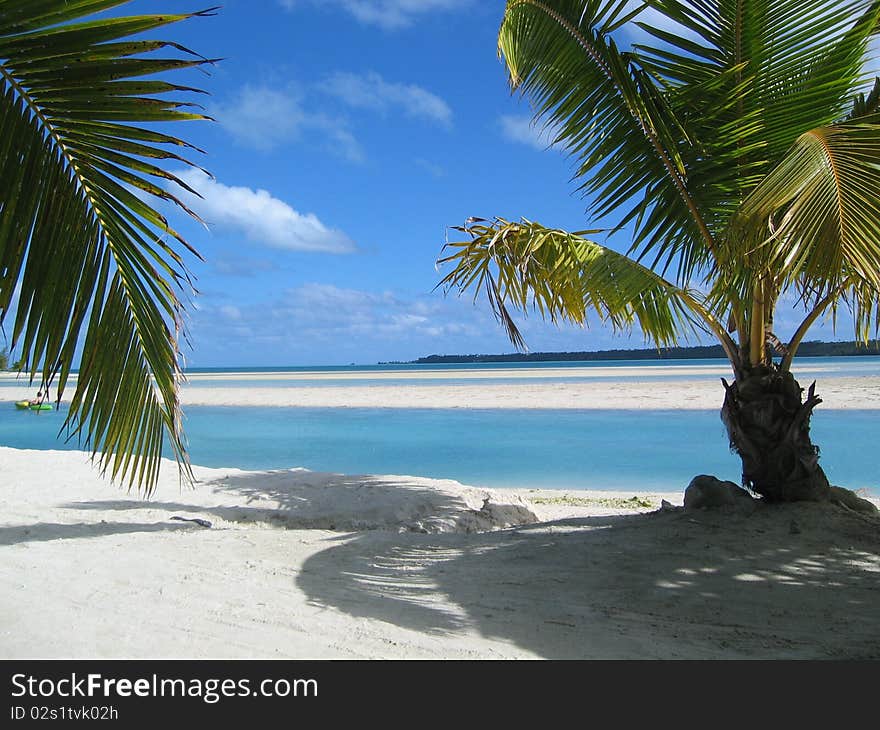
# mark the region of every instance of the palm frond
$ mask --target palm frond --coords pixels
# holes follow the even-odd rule
[[[607,28],[618,26],[626,3],[580,2],[572,0],[509,0],[499,36],[499,50],[507,63],[512,87],[526,94],[535,107],[536,116],[557,132],[555,142],[576,159],[582,194],[595,200],[593,213],[598,219],[625,206],[622,226],[635,221],[637,243],[648,241],[648,247],[665,243],[667,265],[675,253],[685,251],[684,263],[680,267],[679,280],[687,280],[695,269],[709,261],[715,239],[688,184],[686,166],[680,150],[688,134],[671,110],[660,86],[638,63],[635,56],[620,50]],[[662,217],[651,214],[657,207],[665,210]]]
[[[455,229],[467,235],[469,240],[448,243],[445,248],[452,252],[438,261],[439,265],[453,264],[453,268],[438,285],[448,289],[473,290],[476,295],[484,291],[496,315],[505,327],[512,342],[520,349],[525,349],[525,343],[509,307],[524,312],[533,309],[551,321],[587,325],[590,312],[617,330],[627,331],[636,325],[659,347],[676,344],[687,334],[710,330],[721,338],[725,336],[715,317],[703,306],[700,293],[673,285],[649,269],[623,255],[582,237],[598,231],[567,232],[548,228],[531,221],[510,222],[500,218],[489,222],[477,218]]]
[[[792,283],[812,298],[822,298],[853,278],[866,282],[874,291],[880,288],[880,125],[880,120],[856,122],[814,129],[799,138],[788,154],[744,202],[732,227],[734,235],[755,243],[757,258],[782,281]]]
[[[713,230],[724,229],[740,203],[785,154],[794,139],[813,128],[838,122],[849,106],[852,94],[862,81],[862,65],[869,40],[876,31],[880,5],[876,0],[850,0],[838,4],[822,0],[781,0],[747,3],[730,0],[697,3],[678,0],[657,0],[654,9],[683,26],[696,39],[641,23],[641,27],[660,43],[636,46],[641,64],[666,84],[669,105],[697,143],[683,147],[690,186]]]
[[[103,0],[0,2],[0,323],[10,311],[15,283],[21,283],[10,342],[23,353],[23,369],[45,386],[54,384],[60,402],[82,338],[82,353],[77,385],[64,429],[87,444],[111,477],[150,492],[155,484],[165,436],[186,477],[189,473],[179,408],[181,295],[190,278],[182,253],[196,253],[147,198],[159,198],[186,208],[163,184],[182,182],[152,161],[172,160],[193,164],[172,149],[193,148],[188,142],[142,127],[157,122],[208,119],[184,101],[166,96],[196,89],[144,77],[199,66],[212,62],[170,41],[130,41],[130,36],[214,11],[75,21],[124,2]],[[175,51],[173,58],[155,55],[162,49]]]

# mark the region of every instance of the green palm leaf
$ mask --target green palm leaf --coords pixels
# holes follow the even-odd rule
[[[672,112],[656,80],[643,69],[634,55],[621,51],[609,31],[625,20],[628,2],[509,0],[499,35],[499,50],[508,65],[511,86],[529,96],[536,109],[536,116],[557,132],[555,142],[578,160],[577,178],[582,178],[581,191],[595,200],[594,215],[599,218],[624,208],[621,225],[636,221],[636,243],[661,244],[667,263],[678,253],[685,251],[679,272],[685,280],[705,261],[714,244],[714,237],[688,185],[680,141],[688,135]],[[652,216],[653,209],[663,209],[664,216]]]
[[[595,231],[568,232],[546,228],[532,221],[510,222],[500,218],[490,222],[474,219],[464,226],[454,229],[469,235],[469,240],[448,243],[449,254],[438,261],[439,265],[452,264],[453,268],[438,285],[448,288],[484,290],[496,315],[505,327],[512,341],[521,349],[526,346],[507,304],[523,311],[532,308],[553,322],[564,321],[586,326],[590,311],[617,330],[630,330],[636,323],[646,335],[660,346],[674,345],[689,332],[710,330],[722,338],[726,348],[732,352],[733,345],[704,304],[698,292],[673,285],[656,273],[627,257],[582,237]]]
[[[55,384],[60,402],[82,339],[82,353],[77,385],[64,427],[87,444],[113,478],[150,492],[155,485],[165,436],[187,477],[189,473],[179,409],[181,293],[189,275],[181,252],[193,250],[149,200],[150,196],[184,207],[162,183],[182,183],[154,162],[165,160],[190,163],[176,151],[194,147],[185,141],[143,127],[155,122],[207,119],[187,102],[164,95],[197,90],[146,77],[211,62],[170,41],[131,41],[130,36],[213,11],[179,15],[158,15],[78,21],[97,12],[123,4],[120,0],[32,0],[26,3],[0,0],[0,322],[15,307],[11,345],[21,350],[23,369],[45,386]],[[172,58],[155,55],[164,48],[183,54]],[[17,302],[12,299],[17,282],[21,287]]]
[[[880,124],[867,121],[814,129],[800,136],[788,154],[742,204],[735,224],[748,232],[748,227],[756,225],[769,234],[767,265],[810,288],[823,293],[838,287],[841,280],[853,275],[880,286],[880,229],[876,226],[880,216]]]
[[[731,0],[703,3],[657,0],[656,8],[700,38],[698,42],[642,24],[642,28],[663,43],[656,46],[637,46],[642,65],[667,84],[669,103],[676,117],[685,120],[694,143],[683,150],[693,191],[715,228],[723,230],[741,202],[788,150],[795,138],[813,128],[837,122],[849,109],[853,87],[860,79],[869,40],[875,34],[880,16],[880,2],[863,0],[833,3],[822,0],[782,0],[747,4]]]
[[[844,124],[818,128],[802,135],[780,163],[745,200],[731,226],[733,236],[753,244],[753,267],[772,272],[784,287],[795,286],[805,299],[835,298],[848,291],[847,303],[856,314],[857,336],[867,340],[870,331],[864,314],[871,311],[880,289],[880,125],[869,117]]]

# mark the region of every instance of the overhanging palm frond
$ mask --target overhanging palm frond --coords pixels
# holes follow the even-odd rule
[[[523,338],[508,309],[509,305],[524,312],[533,307],[543,316],[554,322],[565,321],[585,326],[591,309],[603,321],[609,323],[617,330],[628,330],[637,324],[645,334],[659,346],[675,345],[686,332],[710,329],[721,339],[733,361],[735,348],[715,318],[703,305],[699,293],[675,286],[654,272],[629,258],[582,237],[596,231],[569,232],[546,228],[532,221],[510,222],[500,218],[490,222],[476,219],[455,229],[468,235],[470,240],[446,244],[452,253],[437,262],[441,265],[453,263],[454,267],[438,285],[450,289],[485,291],[496,315],[504,325],[512,342],[519,348],[524,348]]]
[[[175,151],[194,146],[141,125],[157,122],[207,119],[201,113],[182,110],[192,104],[163,96],[170,92],[196,91],[153,78],[156,74],[198,66],[211,62],[172,42],[128,40],[133,35],[196,16],[210,15],[212,10],[183,15],[160,15],[75,21],[124,2],[105,0],[41,0],[34,2],[0,2],[0,322],[15,307],[11,344],[22,352],[23,369],[46,386],[54,384],[60,401],[71,371],[81,333],[85,333],[77,385],[65,427],[89,446],[112,477],[150,492],[156,481],[164,433],[186,476],[189,472],[179,414],[180,295],[188,278],[182,250],[196,253],[147,199],[151,196],[185,206],[162,185],[169,181],[184,184],[154,162],[169,159],[190,163]],[[182,57],[156,57],[155,52],[171,48]],[[21,287],[17,302],[12,299],[17,282]]]
[[[825,0],[780,0],[744,3],[734,0],[695,3],[688,0],[657,0],[652,7],[687,30],[679,34],[644,22],[639,25],[660,43],[635,46],[641,64],[666,85],[668,102],[675,115],[685,120],[695,143],[682,149],[691,188],[713,230],[723,229],[744,198],[778,162],[798,136],[818,126],[829,125],[839,121],[850,104],[852,90],[861,83],[863,62],[869,39],[875,34],[880,11],[878,0],[847,0],[833,4]]]
[[[577,160],[582,193],[595,199],[594,214],[598,218],[625,207],[621,225],[636,221],[636,244],[647,242],[647,247],[660,246],[667,265],[679,255],[679,279],[684,281],[710,259],[715,239],[688,184],[681,147],[688,134],[670,109],[657,81],[642,69],[633,55],[621,51],[608,31],[630,15],[623,12],[631,3],[566,0],[509,0],[499,35],[499,50],[507,63],[512,87],[528,95],[536,110],[536,116],[557,132],[555,142]],[[651,215],[657,208],[665,211],[662,216]]]
[[[743,203],[732,225],[733,235],[764,242],[756,257],[783,282],[791,282],[818,298],[840,288],[843,282],[854,279],[866,282],[875,290],[880,289],[880,190],[880,122],[868,119],[835,126],[818,128],[800,136],[787,155]]]

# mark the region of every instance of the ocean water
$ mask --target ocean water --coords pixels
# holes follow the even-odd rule
[[[295,467],[346,473],[402,474],[453,479],[476,486],[525,488],[682,490],[695,474],[706,473],[734,481],[739,479],[739,460],[730,454],[718,411],[636,411],[282,408],[228,407],[187,407],[185,427],[193,464],[248,469],[281,469]],[[822,449],[822,463],[832,482],[880,496],[880,474],[876,462],[876,446],[880,441],[880,411],[820,410],[814,415],[812,435]],[[0,444],[20,448],[39,449],[80,448],[57,437],[65,412],[30,413],[0,407]]]
[[[517,384],[525,381],[547,383],[610,382],[635,378],[659,382],[692,379],[718,381],[723,375],[730,379],[729,364],[723,359],[678,360],[565,361],[536,363],[500,363],[398,364],[363,366],[296,367],[286,368],[244,368],[232,370],[193,369],[188,372],[188,387],[286,387],[398,386],[410,384],[416,381],[421,385],[457,385],[490,382],[494,384]],[[860,356],[833,358],[802,358],[794,370],[796,377],[806,380],[827,377],[880,376],[880,357]]]
[[[658,368],[706,366],[729,367],[724,358],[705,358],[707,359],[619,360],[522,362],[456,363],[421,364],[399,363],[356,365],[266,367],[190,368],[187,372],[194,375],[204,374],[249,373],[307,373],[311,372],[348,374],[359,377],[382,371],[392,371],[402,373],[432,371],[452,375],[457,371],[468,370],[492,371],[497,370],[538,370],[548,368],[620,368],[637,367]],[[842,374],[880,374],[880,356],[864,355],[844,357],[801,357],[796,359],[794,369],[796,373],[823,372],[836,372]]]

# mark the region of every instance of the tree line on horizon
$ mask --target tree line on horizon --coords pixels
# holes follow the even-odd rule
[[[378,364],[451,364],[458,363],[588,361],[690,359],[725,359],[725,353],[720,345],[683,347],[624,349],[614,349],[594,351],[540,352],[491,354],[460,354],[444,355],[434,354],[403,363],[387,362]],[[801,344],[799,352],[801,357],[824,357],[873,356],[880,355],[880,340],[867,345],[858,341],[825,342],[821,341],[806,341]]]

